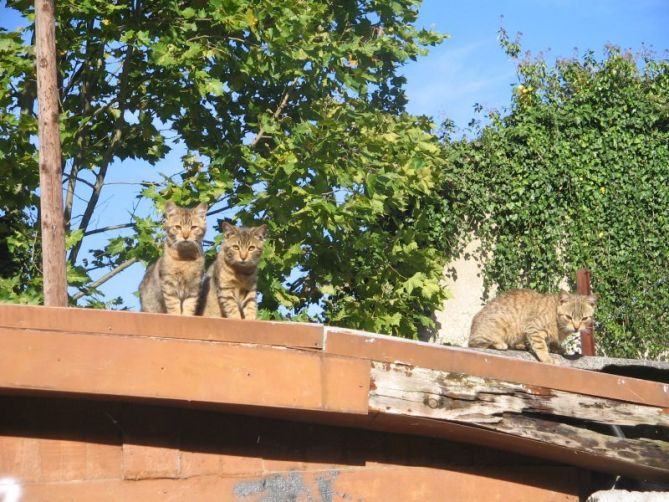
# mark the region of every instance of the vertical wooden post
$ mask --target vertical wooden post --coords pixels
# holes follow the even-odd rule
[[[577,292],[582,295],[591,295],[591,274],[589,270],[584,268],[582,268],[576,271],[576,284]],[[591,327],[581,332],[581,347],[582,355],[587,356],[595,356],[595,347],[592,327]]]
[[[45,305],[60,306],[67,306],[67,290],[62,189],[62,172],[59,127],[59,97],[57,83],[54,0],[35,0],[37,98],[38,97],[38,120],[41,222],[42,244],[43,288]]]

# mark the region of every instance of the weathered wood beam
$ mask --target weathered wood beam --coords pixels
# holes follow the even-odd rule
[[[516,415],[504,416],[502,421],[494,426],[482,426],[506,433],[536,440],[544,443],[548,443],[595,454],[603,457],[631,463],[637,463],[663,470],[669,475],[669,443],[665,441],[654,440],[642,438],[638,439],[620,438],[600,433],[587,429],[567,424]]]
[[[383,363],[372,363],[372,380],[377,388],[372,395],[372,399],[388,399],[409,404],[419,402],[425,406],[419,408],[413,407],[410,411],[435,418],[476,423],[500,423],[504,413],[533,413],[574,418],[606,424],[633,426],[643,424],[658,425],[669,427],[669,413],[658,407],[642,405],[545,388],[512,383],[458,373],[411,367],[406,365]]]
[[[396,363],[451,372],[458,372],[528,385],[545,387],[576,393],[669,409],[669,385],[660,382],[627,376],[621,376],[554,365],[508,357],[509,351],[482,351],[469,348],[438,346],[434,344],[414,342],[402,339],[340,328],[326,327],[323,348],[327,353],[364,358],[381,362]]]
[[[519,437],[579,450],[600,456],[625,462],[635,462],[669,471],[669,443],[664,441],[619,438],[558,422],[567,418],[612,425],[633,425],[647,424],[669,428],[669,413],[661,408],[518,384],[457,373],[412,367],[407,365],[374,362],[371,370],[370,411],[451,421],[485,428]]]

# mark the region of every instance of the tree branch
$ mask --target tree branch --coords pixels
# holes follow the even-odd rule
[[[79,109],[80,116],[86,116],[91,111],[91,101],[90,92],[92,84],[90,73],[82,71],[86,69],[93,67],[93,60],[96,53],[93,41],[89,38],[86,43],[85,57],[81,65],[70,80],[67,87],[63,92],[61,96],[61,103],[65,102],[73,84],[81,78],[80,91],[79,93],[81,97]],[[66,229],[70,230],[71,217],[79,171],[80,171],[83,165],[83,152],[87,149],[80,129],[75,133],[76,137],[77,148],[70,171],[64,207],[64,217]],[[87,26],[89,32],[93,29],[94,21],[90,20]]]
[[[287,104],[292,87],[296,81],[294,80],[288,87],[284,93],[280,102],[272,117],[275,121],[278,118]],[[264,137],[265,130],[262,126],[250,144],[253,149]]]
[[[127,260],[106,274],[102,276],[95,281],[82,288],[82,290],[72,296],[72,300],[76,302],[81,298],[88,294],[89,291],[98,287],[106,282],[115,276],[135,263],[139,261],[137,258],[132,258]]]
[[[226,205],[226,206],[207,212],[207,216],[211,216],[225,211],[231,208],[231,206],[230,205]]]
[[[75,181],[80,182],[86,185],[92,189],[94,189],[94,184],[84,179],[77,177]],[[64,174],[64,181],[69,181],[72,176],[68,173],[69,174]]]
[[[99,233],[103,233],[108,231],[121,229],[128,228],[133,228],[135,225],[135,223],[126,223],[124,224],[120,224],[103,227],[88,231],[84,233],[84,237],[87,236]]]
[[[86,231],[97,205],[107,172],[109,166],[114,156],[117,147],[120,142],[122,135],[122,128],[124,123],[123,112],[126,97],[128,89],[128,80],[132,57],[134,52],[134,45],[129,44],[123,64],[122,72],[119,83],[118,104],[121,112],[115,122],[114,130],[108,147],[104,154],[96,177],[95,186],[88,202],[78,229]],[[83,239],[72,247],[69,257],[69,260],[74,266],[83,241]]]

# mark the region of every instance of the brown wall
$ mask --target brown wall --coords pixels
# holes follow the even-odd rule
[[[577,500],[579,487],[586,481],[584,471],[508,453],[436,439],[309,424],[201,410],[80,399],[0,396],[0,501],[9,502],[13,493],[24,501],[97,500],[151,500],[326,501],[533,500]]]

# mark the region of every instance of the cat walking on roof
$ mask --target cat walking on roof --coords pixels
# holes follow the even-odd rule
[[[204,256],[202,244],[206,228],[206,217],[207,205],[203,203],[191,209],[179,207],[169,201],[165,207],[165,220],[164,225],[166,232],[163,254],[157,261],[148,267],[139,287],[141,311],[146,312],[165,313],[183,315],[195,315],[201,283],[204,272]]]
[[[468,346],[482,348],[529,350],[542,362],[551,363],[555,362],[548,352],[561,352],[561,342],[573,333],[579,332],[592,325],[596,302],[596,297],[592,295],[587,296],[561,291],[557,294],[545,295],[529,289],[514,289],[506,292],[493,299],[476,314],[472,321]]]
[[[257,310],[256,295],[257,267],[261,257],[268,227],[264,224],[256,227],[238,227],[223,221],[222,228],[224,239],[215,262],[208,269],[203,283],[198,310],[199,315],[237,319],[255,319]]]

